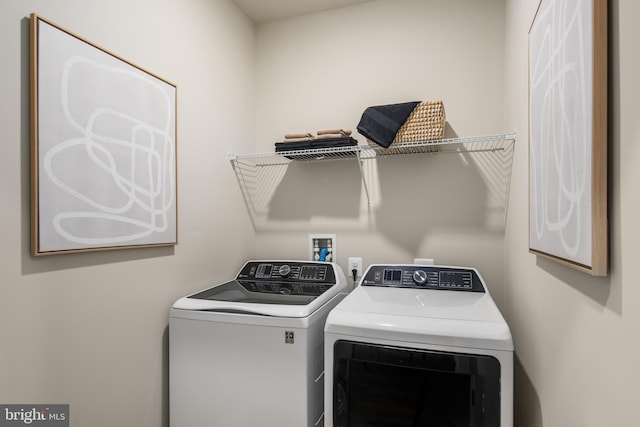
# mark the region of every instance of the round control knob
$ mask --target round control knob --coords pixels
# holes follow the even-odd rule
[[[427,275],[425,271],[421,270],[415,270],[412,276],[414,282],[420,285],[424,285],[427,281]]]
[[[285,277],[289,275],[291,271],[291,269],[289,265],[285,264],[281,266],[280,266],[278,271],[280,275],[281,276]]]

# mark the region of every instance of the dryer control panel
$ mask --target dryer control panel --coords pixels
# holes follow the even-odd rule
[[[459,267],[411,265],[371,265],[363,276],[360,285],[365,286],[374,286],[431,289],[476,292],[485,292],[484,284],[475,269]]]

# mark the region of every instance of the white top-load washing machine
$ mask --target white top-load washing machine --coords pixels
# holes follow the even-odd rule
[[[473,268],[407,265],[371,265],[359,284],[330,314],[325,325],[325,427],[395,426],[498,427],[513,427],[513,344],[509,328],[490,295],[480,274]]]
[[[169,360],[170,426],[175,427],[298,427],[323,425],[323,330],[327,315],[347,293],[347,280],[338,264],[294,261],[249,261],[242,268],[235,279],[176,301],[170,311],[169,328]]]

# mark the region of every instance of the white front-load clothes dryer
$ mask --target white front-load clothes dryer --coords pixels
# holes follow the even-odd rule
[[[513,427],[513,344],[509,328],[490,295],[480,274],[473,268],[407,265],[371,265],[358,286],[332,310],[325,324],[325,427],[420,427]]]
[[[250,261],[243,266],[235,279],[177,300],[169,312],[169,377],[170,423],[171,427],[307,427],[322,425],[323,419],[324,372],[323,329],[328,312],[347,294],[346,278],[338,265],[330,263],[291,261]]]

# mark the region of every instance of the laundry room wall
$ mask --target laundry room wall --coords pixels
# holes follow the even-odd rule
[[[640,33],[637,18],[640,14],[640,3],[621,0],[609,0],[609,7],[609,198],[610,272],[607,277],[595,278],[528,253],[528,154],[525,135],[518,139],[522,148],[515,152],[505,247],[506,317],[511,326],[515,347],[515,425],[520,427],[565,426],[598,427],[605,426],[630,427],[640,425],[638,385],[640,381],[640,367],[636,357],[640,350],[640,289],[638,285],[637,253],[640,242],[640,193],[638,185],[640,181],[640,151],[639,92],[640,60],[636,52]],[[539,0],[506,0],[505,121],[507,126],[527,129],[528,117],[528,33]]]
[[[129,426],[159,427],[168,424],[167,326],[169,307],[177,298],[234,275],[243,262],[254,255],[253,229],[227,157],[227,152],[252,150],[253,143],[255,38],[253,24],[228,0],[138,0],[134,1],[60,0],[3,1],[0,5],[0,94],[0,124],[3,154],[0,158],[0,350],[0,404],[70,404],[70,425],[98,427]],[[33,12],[178,85],[178,245],[174,247],[32,257],[29,251],[29,14]]]
[[[366,107],[412,101],[443,99],[447,118],[446,137],[487,135],[515,131],[503,127],[504,1],[444,0],[380,0],[320,13],[266,23],[257,27],[257,52],[256,151],[273,151],[273,144],[289,132],[310,132],[330,128],[349,128],[362,144],[366,139],[355,130]],[[415,257],[434,258],[438,263],[479,267],[499,303],[503,301],[502,261],[505,214],[505,185],[489,178],[506,172],[501,158],[443,154],[391,157],[365,162],[364,168],[369,194],[369,204],[361,182],[359,166],[355,160],[291,165],[261,197],[271,198],[257,227],[257,253],[259,257],[308,258],[308,233],[336,233],[338,262],[346,269],[347,256],[362,256],[364,264],[413,262]],[[483,159],[490,165],[490,170],[483,169]],[[490,198],[500,199],[496,208]],[[518,139],[515,150],[522,150]]]

